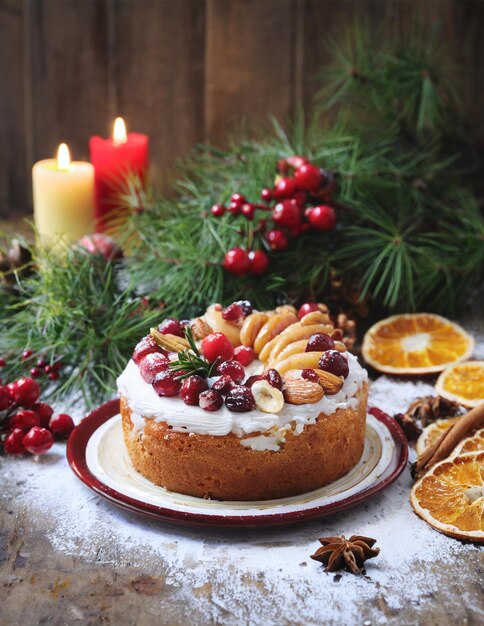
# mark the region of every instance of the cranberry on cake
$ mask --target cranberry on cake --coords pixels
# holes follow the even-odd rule
[[[263,312],[255,311],[248,301],[238,301],[224,308],[217,304],[210,306],[204,315],[184,324],[169,317],[138,343],[130,361],[118,380],[124,438],[133,465],[144,477],[168,490],[193,496],[236,501],[264,500],[292,496],[314,490],[337,480],[358,463],[364,448],[367,404],[367,373],[341,341],[341,332],[334,328],[324,306],[307,311],[286,306]]]

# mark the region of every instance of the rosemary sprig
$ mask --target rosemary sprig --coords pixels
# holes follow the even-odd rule
[[[176,379],[183,380],[193,375],[198,375],[207,378],[212,376],[216,368],[218,361],[210,363],[202,356],[194,340],[190,326],[187,325],[185,329],[185,335],[191,347],[178,353],[178,358],[170,363],[170,369],[175,372],[180,372],[180,375],[176,376]]]

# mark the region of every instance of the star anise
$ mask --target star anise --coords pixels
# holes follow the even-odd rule
[[[422,432],[422,429],[418,425],[412,416],[405,414],[400,413],[393,416],[402,429],[408,441],[411,442],[416,441]]]
[[[329,572],[333,572],[344,568],[349,571],[355,574],[361,574],[363,570],[363,565],[365,560],[376,557],[380,553],[380,548],[372,548],[377,540],[367,537],[354,535],[347,539],[343,535],[339,536],[331,536],[319,538],[319,542],[323,545],[310,558],[320,562],[326,566],[325,571]]]

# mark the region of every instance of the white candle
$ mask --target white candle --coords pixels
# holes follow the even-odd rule
[[[57,159],[48,159],[37,162],[33,167],[32,173],[33,185],[34,218],[41,244],[51,245],[68,244],[76,242],[82,236],[93,231],[94,221],[94,168],[89,162],[71,161],[67,144],[60,144]]]

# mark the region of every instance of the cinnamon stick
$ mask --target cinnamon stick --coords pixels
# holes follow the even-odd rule
[[[429,470],[432,466],[448,457],[459,443],[464,439],[480,428],[484,428],[484,403],[473,409],[463,416],[445,432],[439,438],[434,444],[426,449],[419,458],[416,463],[414,472],[415,478],[419,478]]]

